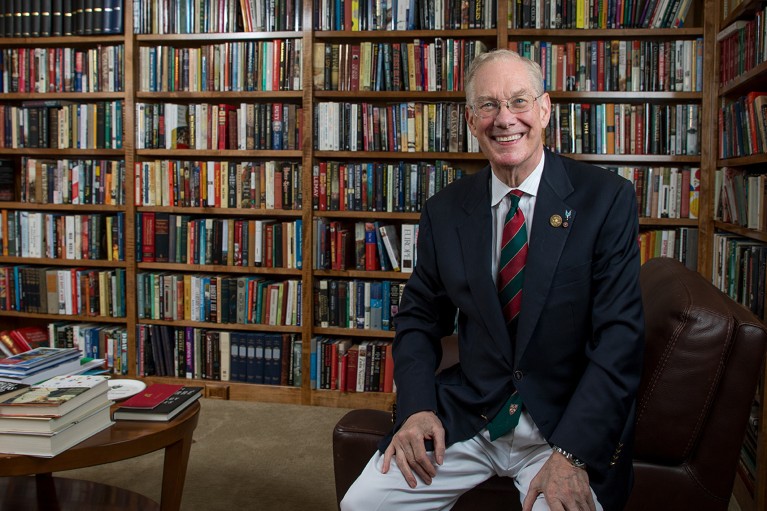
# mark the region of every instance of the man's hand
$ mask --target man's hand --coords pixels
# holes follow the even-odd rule
[[[434,447],[434,461],[438,466],[443,463],[445,448],[445,433],[441,422],[433,412],[425,411],[412,414],[397,432],[385,452],[382,468],[383,473],[388,473],[392,458],[396,456],[396,462],[408,484],[411,488],[415,488],[417,484],[413,471],[427,484],[431,484],[432,478],[436,476],[437,471],[425,448],[424,440],[432,440]]]
[[[539,472],[532,480],[527,494],[523,503],[523,511],[531,511],[538,495],[542,493],[551,511],[558,511],[562,510],[573,511],[587,510],[595,511],[596,507],[592,497],[588,474],[585,469],[574,467],[564,456],[554,451]]]

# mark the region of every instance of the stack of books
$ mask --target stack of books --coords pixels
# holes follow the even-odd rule
[[[55,377],[35,386],[13,383],[0,383],[0,453],[46,457],[53,457],[111,425],[110,406],[114,403],[108,399],[108,377],[99,375],[71,375]]]
[[[55,348],[41,347],[0,359],[0,381],[27,384],[33,384],[42,382],[56,376],[76,373],[80,371],[82,353],[76,348]]]
[[[203,387],[189,387],[180,385],[155,383],[144,390],[124,401],[114,413],[114,420],[164,421],[168,421],[190,406],[201,397]]]

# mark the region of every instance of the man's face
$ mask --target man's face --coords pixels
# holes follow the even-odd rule
[[[525,65],[521,62],[509,59],[499,59],[484,64],[478,71],[474,79],[473,98],[467,98],[470,102],[465,111],[468,124],[471,132],[477,139],[481,149],[496,172],[516,172],[526,176],[532,171],[540,160],[543,146],[542,141],[543,131],[548,124],[551,107],[549,95],[545,93],[538,98]],[[525,98],[532,101],[529,110],[522,113],[512,112],[507,106],[507,101],[513,98]],[[496,115],[482,112],[478,106],[500,100],[500,108]]]

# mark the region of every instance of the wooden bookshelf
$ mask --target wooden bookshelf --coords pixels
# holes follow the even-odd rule
[[[478,171],[487,163],[480,152],[427,150],[417,152],[381,150],[327,150],[318,146],[319,130],[314,125],[321,103],[367,103],[378,106],[402,103],[463,103],[464,96],[460,82],[453,90],[322,90],[314,85],[314,45],[336,45],[434,43],[438,38],[481,42],[489,49],[526,41],[559,44],[599,41],[698,41],[702,46],[703,85],[697,90],[572,90],[549,88],[553,104],[623,104],[641,106],[650,103],[672,108],[690,104],[699,109],[701,129],[698,134],[699,151],[691,154],[649,154],[645,151],[632,154],[569,154],[574,158],[605,166],[701,168],[698,218],[641,217],[641,231],[698,228],[698,269],[705,275],[712,275],[713,234],[722,230],[767,243],[766,234],[714,221],[714,173],[717,166],[732,165],[756,168],[767,162],[764,155],[721,160],[717,154],[717,115],[720,97],[734,96],[765,85],[765,64],[761,64],[721,88],[717,82],[718,58],[716,36],[720,29],[739,19],[750,19],[761,4],[752,0],[740,3],[726,20],[719,20],[719,3],[712,0],[695,0],[682,28],[520,28],[509,24],[509,2],[498,0],[494,12],[497,24],[483,28],[428,30],[332,30],[314,25],[318,9],[311,0],[296,3],[294,30],[146,34],[134,25],[134,6],[145,0],[123,0],[124,35],[45,37],[3,37],[0,49],[41,48],[89,48],[112,45],[124,45],[123,83],[120,92],[0,92],[0,105],[18,105],[30,101],[84,102],[122,101],[123,140],[121,149],[0,147],[0,159],[9,159],[20,169],[22,158],[125,160],[126,178],[124,204],[103,206],[20,202],[20,187],[14,201],[0,203],[0,210],[72,214],[125,214],[124,260],[102,266],[125,268],[125,318],[62,317],[44,314],[27,315],[19,311],[0,311],[0,320],[5,326],[63,320],[121,325],[128,331],[129,376],[142,377],[137,368],[137,328],[151,325],[204,328],[237,332],[263,332],[297,335],[302,339],[302,385],[294,387],[196,379],[212,397],[323,406],[390,408],[395,399],[393,393],[320,390],[311,387],[311,337],[352,338],[355,343],[373,339],[392,340],[393,331],[315,326],[314,283],[322,279],[405,282],[408,274],[390,271],[315,269],[313,221],[320,220],[352,223],[377,220],[394,225],[418,223],[418,211],[337,211],[313,209],[313,167],[321,162],[411,164],[444,161],[469,173]],[[143,213],[186,215],[196,218],[302,221],[302,268],[240,266],[139,261],[135,255],[142,244],[134,218]],[[183,320],[140,319],[137,307],[137,280],[141,273],[164,273],[263,277],[280,281],[290,279],[301,280],[301,325],[228,324]],[[302,165],[301,189],[303,202],[301,209],[264,209],[144,204],[136,194],[134,164],[159,160],[243,162],[281,161]],[[172,148],[147,147],[137,139],[136,105],[209,104],[278,103],[299,106],[302,137],[292,149]],[[292,41],[301,43],[301,86],[282,90],[203,90],[150,91],[142,87],[148,67],[141,64],[143,50],[168,46],[186,51],[224,44],[260,45],[275,41]],[[0,256],[0,265],[71,266],[67,260],[51,258],[33,260],[12,256]],[[765,484],[758,484],[750,494],[756,510],[765,507]],[[764,435],[760,435],[759,481],[767,479]],[[181,378],[151,376],[146,380],[189,382]],[[101,261],[78,261],[78,266],[101,268]],[[229,0],[235,11],[240,10],[240,0]],[[767,423],[763,410],[761,424]]]
[[[737,24],[751,21],[764,14],[762,2],[747,0],[739,2],[730,2],[730,12],[724,12],[724,7],[718,3],[710,9],[717,14],[706,17],[710,53],[714,59],[711,66],[713,77],[707,101],[711,104],[712,115],[710,119],[718,126],[718,114],[723,105],[737,100],[750,92],[764,90],[767,80],[764,56],[757,51],[753,56],[756,60],[752,62],[752,67],[723,83],[720,77],[721,68],[730,57],[726,55],[719,37],[727,28],[732,29]],[[719,204],[715,203],[714,194],[716,190],[715,171],[726,167],[742,169],[747,173],[761,173],[767,164],[767,157],[763,149],[752,154],[724,157],[720,150],[721,130],[710,130],[709,137],[711,149],[709,153],[710,169],[706,188],[709,192],[706,208],[710,216],[706,224],[708,230],[709,256],[705,258],[706,265],[700,269],[704,274],[716,277],[716,253],[715,236],[720,234],[731,235],[746,241],[767,244],[767,232],[762,229],[756,229],[723,220]],[[756,393],[755,400],[756,426],[749,424],[744,448],[735,481],[734,494],[741,509],[745,511],[755,511],[767,507],[767,411],[767,393],[764,382],[767,375],[765,371]],[[750,443],[753,450],[749,456],[744,452]],[[753,457],[753,465],[746,462],[746,457]],[[762,318],[764,311],[756,311]]]

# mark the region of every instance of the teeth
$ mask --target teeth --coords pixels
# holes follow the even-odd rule
[[[509,142],[517,140],[521,138],[523,136],[520,134],[516,134],[516,135],[500,137],[496,137],[496,140],[500,142]]]

